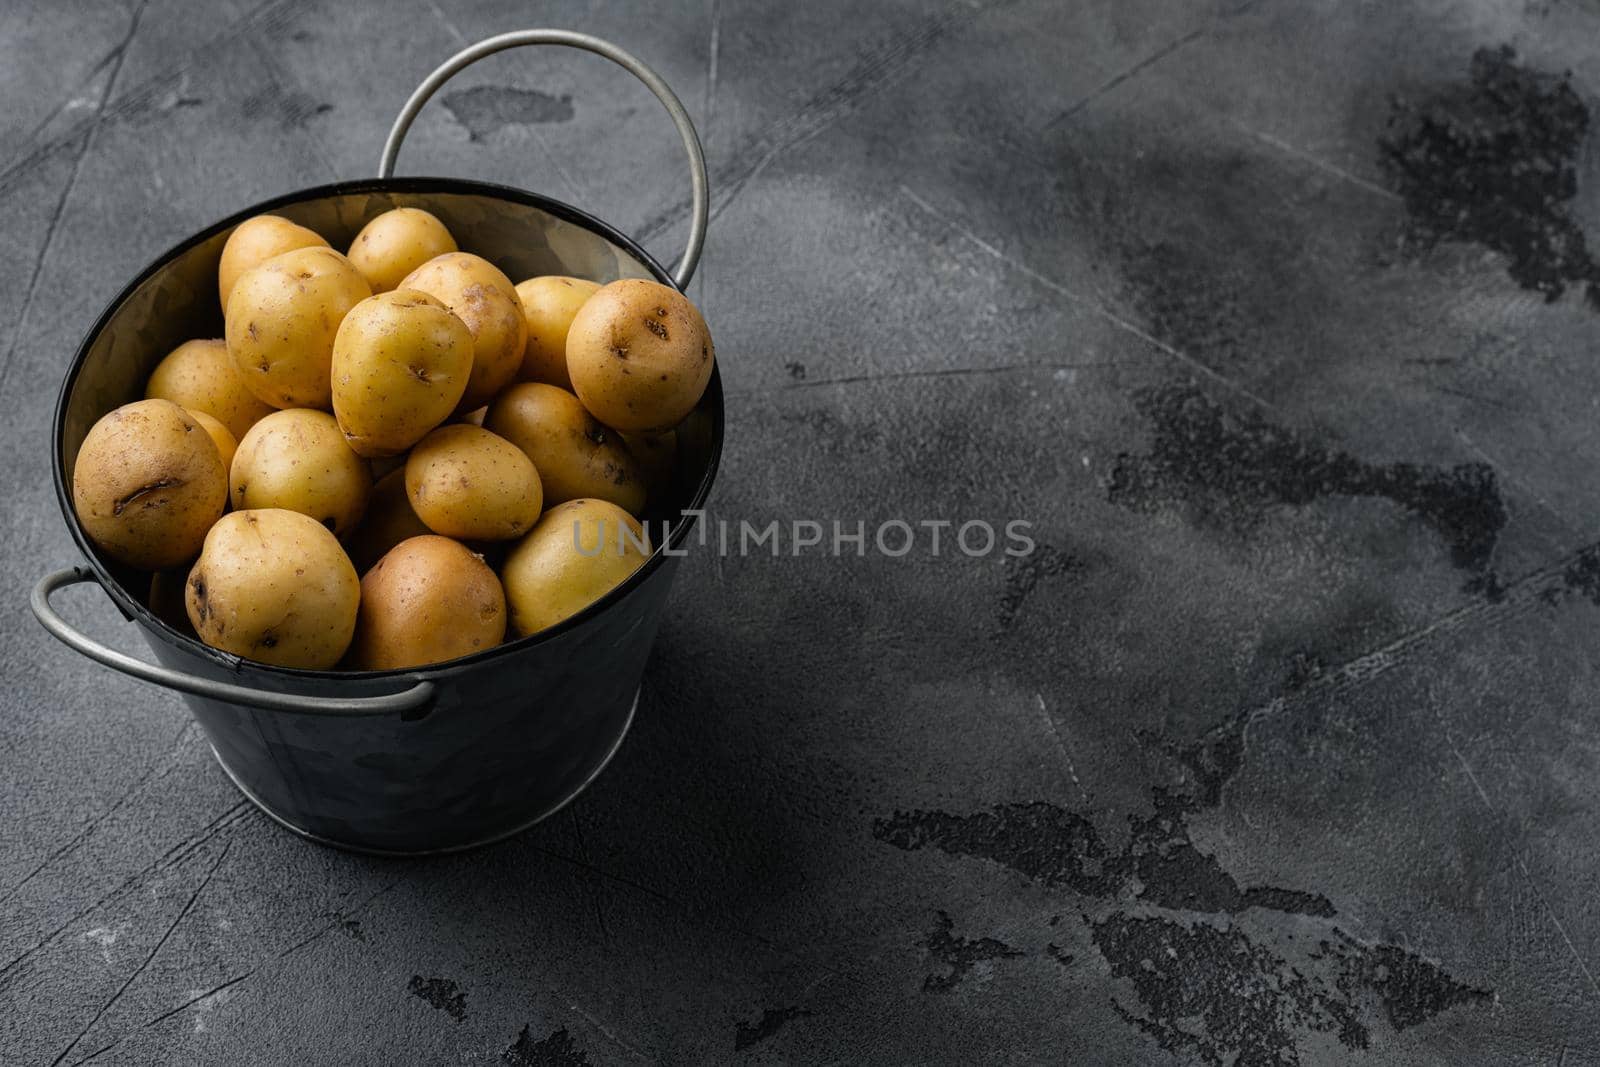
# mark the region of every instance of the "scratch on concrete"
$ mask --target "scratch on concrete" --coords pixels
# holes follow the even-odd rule
[[[1561,918],[1549,902],[1542,889],[1533,877],[1520,848],[1501,830],[1504,846],[1513,852],[1519,873],[1538,899],[1552,927],[1561,938],[1574,962],[1585,979],[1593,995],[1600,999],[1600,986],[1588,963],[1578,949]],[[1442,734],[1483,808],[1491,814],[1500,815],[1481,782],[1455,741],[1440,711],[1439,718]]]
[[[1176,360],[1191,370],[1246,398],[1265,409],[1276,411],[1276,406],[1220,372],[1158,338],[1100,302],[1074,291],[1040,272],[1021,260],[1006,253],[955,218],[941,210],[903,184],[899,191],[918,208],[967,240],[985,254],[1027,277],[1038,285],[1087,309],[1116,327]]]
[[[1069,106],[1045,125],[1047,129],[1070,119],[1114,90],[1207,34],[1208,28],[1202,27],[1175,38],[1146,57],[1108,79],[1087,95]]]
[[[150,951],[138,966],[52,1062],[51,1067],[56,1067],[118,1001],[142,974],[188,915],[207,888],[233,846],[231,841],[224,844],[216,859],[200,883]]]
[[[50,142],[37,148],[0,173],[0,194],[9,191],[18,180],[104,122],[141,112],[150,107],[159,94],[169,86],[180,84],[192,70],[192,63],[174,68],[168,65],[159,74],[131,88],[117,101],[98,109]],[[294,10],[307,4],[310,0],[278,0],[254,10],[193,51],[191,56],[215,52],[224,43],[251,32],[260,32],[287,18]],[[111,55],[120,56],[122,52],[114,49]]]
[[[25,289],[23,301],[4,356],[0,358],[0,386],[4,385],[20,340],[24,335],[35,300],[43,268],[55,243],[55,239],[65,208],[80,179],[84,162],[95,144],[98,125],[92,121],[83,128],[80,147],[67,180],[55,202]],[[115,90],[128,48],[136,36],[149,0],[141,0],[133,12],[125,35],[112,51],[110,69],[93,113],[94,120],[102,115]]]
[[[1233,127],[1261,143],[1343,181],[1388,200],[1399,202],[1402,198],[1391,190],[1273,135],[1246,125],[1229,115],[1227,120]]]
[[[1062,737],[1054,716],[1050,712],[1042,694],[1036,693],[1036,701],[1040,716],[1058,751],[1061,756],[1070,779],[1078,793],[1081,801],[1088,803],[1089,796],[1076,771],[1073,759]]]
[[[899,79],[915,60],[986,12],[1013,0],[990,0],[984,3],[955,3],[908,33],[867,54],[842,78],[811,96],[800,108],[772,124],[738,150],[712,174],[712,188],[722,191],[713,197],[712,219],[718,217],[778,156],[811,140]],[[636,237],[644,243],[688,216],[688,206],[682,203],[642,225]]]

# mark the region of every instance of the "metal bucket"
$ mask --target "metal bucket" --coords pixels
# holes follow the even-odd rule
[[[247,798],[282,825],[316,842],[368,852],[415,855],[467,849],[513,835],[563,807],[597,777],[620,746],[635,712],[639,685],[682,547],[693,526],[681,513],[702,507],[715,475],[724,432],[720,376],[714,372],[702,402],[680,429],[675,485],[646,518],[672,520],[671,535],[627,581],[580,614],[548,630],[448,664],[407,671],[323,672],[270,667],[213,649],[155,617],[146,603],[148,576],[117,564],[89,542],[72,508],[70,477],[80,445],[94,421],[117,406],[141,398],[148,373],[169,350],[188,338],[222,335],[214,280],[222,246],[236,224],[264,211],[285,216],[344,248],[369,218],[396,206],[424,207],[445,222],[463,248],[485,256],[514,277],[561,273],[605,281],[623,277],[651,278],[683,288],[697,263],[707,217],[706,177],[698,139],[683,106],[656,74],[626,52],[596,38],[564,31],[531,30],[494,37],[464,50],[436,70],[408,100],[386,142],[379,178],[319,187],[260,203],[191,237],[146,269],[113,301],[87,335],[64,379],[54,420],[53,473],[63,517],[89,564],[47,575],[33,590],[32,609],[51,634],[103,665],[184,694],[224,770]],[[604,55],[639,77],[665,103],[690,156],[694,200],[688,249],[671,275],[622,233],[572,207],[517,189],[463,180],[389,177],[405,131],[427,98],[459,68],[503,48],[557,43]],[[109,648],[73,629],[48,603],[54,590],[96,581],[145,638],[160,667]]]

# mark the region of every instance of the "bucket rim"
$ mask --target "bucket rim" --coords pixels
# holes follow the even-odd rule
[[[367,193],[451,193],[486,196],[540,210],[587,230],[623,249],[649,270],[656,281],[682,292],[668,271],[632,238],[587,212],[550,197],[499,183],[444,176],[410,176],[342,180],[275,196],[234,212],[177,242],[147,264],[106,305],[83,336],[61,381],[52,417],[51,468],[57,500],[69,532],[102,589],[124,615],[173,646],[238,674],[247,669],[294,683],[358,683],[449,678],[559,638],[614,607],[676,555],[698,522],[720,466],[725,430],[725,411],[720,368],[715,362],[705,393],[711,400],[710,456],[681,522],[673,524],[669,537],[654,548],[649,558],[626,579],[578,613],[532,635],[503,642],[492,648],[435,665],[374,671],[312,670],[277,666],[223,652],[181,632],[157,617],[110,572],[84,531],[75,511],[63,458],[66,407],[92,346],[121,307],[144,283],[178,257],[253,216],[317,199]]]

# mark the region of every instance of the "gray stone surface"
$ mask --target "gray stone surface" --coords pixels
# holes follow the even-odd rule
[[[1600,144],[1588,129],[1600,88],[1600,9],[1568,0],[1158,4],[1151,0],[676,5],[162,0],[66,5],[33,0],[0,9],[0,388],[9,611],[0,652],[0,1063],[611,1063],[1600,1064],[1597,660],[1600,277]],[[1031,519],[1041,549],[1026,561],[916,552],[904,559],[694,557],[684,565],[633,736],[600,783],[563,814],[517,840],[461,858],[407,863],[340,855],[294,840],[239,800],[175,697],[94,668],[43,634],[22,606],[36,577],[75,558],[48,480],[49,408],[78,337],[130,275],[188,233],[267,195],[371,172],[393,111],[419,77],[464,41],[540,22],[609,36],[659,67],[701,122],[714,177],[715,223],[694,292],[715,330],[729,397],[729,442],[713,505],[727,519]],[[512,53],[472,69],[417,125],[401,169],[490,178],[570,198],[671,256],[683,238],[686,188],[674,139],[646,92],[592,57]],[[94,636],[133,650],[140,642],[98,593],[77,591],[66,608]]]

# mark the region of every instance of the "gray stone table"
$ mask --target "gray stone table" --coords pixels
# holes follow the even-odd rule
[[[1407,0],[1370,4],[1129,0],[632,4],[159,0],[70,4],[14,0],[0,10],[0,426],[6,609],[0,663],[0,1062],[7,1064],[598,1064],[607,1063],[1600,1064],[1600,478],[1600,191],[1600,8],[1573,0]],[[694,295],[712,323],[728,391],[729,441],[712,508],[729,521],[1029,520],[1038,549],[1024,559],[918,547],[905,557],[697,553],[683,566],[633,735],[601,781],[568,810],[519,839],[467,856],[408,864],[328,852],[283,833],[232,791],[176,697],[88,665],[27,617],[26,588],[75,556],[48,478],[49,415],[64,367],[92,319],[133,273],[194,230],[271,194],[372,173],[389,120],[417,79],[466,40],[541,23],[601,33],[659,66],[703,126],[716,215]],[[594,57],[512,52],[474,68],[424,112],[400,169],[504,181],[585,206],[669,257],[684,238],[687,186],[674,136],[645,91]],[[64,605],[98,639],[141,647],[101,594],[79,590]]]

